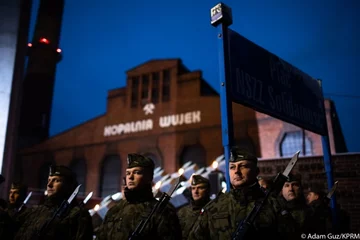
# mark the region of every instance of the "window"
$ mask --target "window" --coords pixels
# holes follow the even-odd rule
[[[149,76],[147,75],[143,75],[142,78],[142,86],[141,97],[142,103],[146,103],[149,98]]]
[[[139,81],[139,77],[134,77],[132,78],[131,95],[131,106],[132,108],[136,108],[138,105],[138,97]]]
[[[75,159],[71,162],[70,167],[75,174],[76,174],[78,183],[81,184],[80,193],[79,191],[79,196],[84,195],[85,195],[86,187],[86,175],[87,171],[86,167],[86,163],[84,159]]]
[[[286,157],[293,156],[297,151],[301,150],[302,155],[307,155],[312,155],[312,145],[310,139],[306,136],[304,140],[303,137],[302,131],[297,131],[295,132],[291,132],[285,133],[283,139],[281,140],[280,147],[280,154],[282,157]],[[305,154],[303,148],[303,144],[305,144]]]
[[[156,72],[152,73],[152,83],[151,98],[151,102],[155,104],[159,102],[159,86],[160,74],[159,72]]]
[[[169,101],[170,99],[170,83],[171,81],[170,70],[164,70],[163,73],[163,78],[162,95],[162,101],[165,102]]]
[[[120,171],[121,173],[120,159],[117,155],[113,155],[111,156],[107,156],[103,161],[102,166],[100,190],[100,196],[103,198],[109,195],[114,194],[120,191]]]

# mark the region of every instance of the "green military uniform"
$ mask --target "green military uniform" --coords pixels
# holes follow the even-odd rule
[[[93,232],[91,218],[88,211],[79,207],[75,198],[72,202],[69,209],[65,213],[62,218],[56,217],[52,223],[44,231],[40,233],[40,229],[51,219],[56,211],[64,200],[67,200],[71,193],[67,192],[58,192],[57,194],[47,197],[44,204],[27,209],[21,216],[21,219],[24,219],[18,232],[15,237],[15,240],[52,239],[50,240],[89,240],[93,239]],[[76,176],[71,170],[63,166],[59,166],[55,167],[51,167],[50,170],[49,176],[62,176],[67,186],[72,186],[68,189],[74,190],[73,186],[76,186]]]
[[[209,193],[210,195],[210,185],[209,180],[205,178],[200,175],[193,175],[191,185],[193,186],[204,183],[207,189],[207,193],[208,193],[205,197],[196,201],[194,201],[192,197],[191,200],[191,204],[181,208],[178,212],[178,216],[179,218],[182,231],[182,237],[183,239],[187,239],[189,234],[197,219],[200,214],[201,210],[210,200]]]
[[[14,226],[14,224],[11,218],[7,212],[3,209],[0,209],[0,240],[5,239],[9,240],[13,239],[15,231]]]
[[[67,240],[88,240],[93,239],[93,236],[91,218],[87,210],[82,209],[74,204],[64,218],[60,219],[56,218],[43,235],[38,239]],[[15,238],[17,240],[28,240],[37,239],[38,233],[43,225],[49,220],[50,220],[61,202],[53,201],[48,197],[43,205],[36,206],[28,210],[25,222],[21,226]]]
[[[309,188],[309,192],[312,192],[318,195],[318,199],[311,202],[307,210],[307,217],[305,221],[305,231],[309,233],[328,233],[332,231],[331,214],[331,210],[329,206],[329,200],[326,196],[321,186],[313,185]]]
[[[278,205],[278,211],[282,216],[281,221],[278,223],[285,229],[287,233],[287,237],[291,239],[301,239],[301,235],[305,230],[305,220],[307,215],[308,209],[301,185],[301,176],[298,174],[289,174],[288,182],[292,182],[297,181],[300,185],[300,195],[298,198],[288,201],[283,197],[279,196],[277,200],[279,204]],[[286,228],[290,223],[293,225],[295,229]]]
[[[208,203],[203,209],[198,219],[189,236],[189,239],[199,239],[210,240],[208,239],[226,240],[231,239],[239,224],[252,210],[256,202],[260,201],[264,198],[265,194],[260,187],[256,179],[254,179],[254,183],[250,186],[237,189],[231,189],[230,191],[220,195],[215,199]],[[255,220],[246,236],[249,239],[264,239],[281,238],[281,230],[277,224],[279,215],[277,215],[276,210],[273,206],[277,202],[271,197],[263,206],[259,214]],[[239,150],[235,150],[235,152],[232,151],[229,161],[232,162],[236,162],[244,160],[253,161],[257,165],[257,158],[249,153]]]
[[[102,224],[97,233],[97,240],[120,240],[124,239],[128,240],[131,235],[139,224],[141,220],[145,220],[157,202],[153,195],[151,185],[148,185],[140,189],[131,189],[125,188],[124,193],[126,198],[118,203],[108,211]],[[174,208],[168,203],[161,216],[159,213],[155,213],[140,236],[140,239],[165,239],[163,240],[181,239],[181,230],[178,217],[177,216]],[[135,154],[128,154],[128,168],[141,167],[146,171],[153,173],[154,169],[154,164],[152,160],[141,155]]]

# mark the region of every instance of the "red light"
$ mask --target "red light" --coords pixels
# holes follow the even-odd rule
[[[59,48],[56,50],[58,53],[61,53],[62,50]]]
[[[32,43],[28,43],[28,47],[32,47]]]
[[[41,37],[40,42],[47,44],[49,44],[50,43],[48,39],[44,38],[42,38]]]

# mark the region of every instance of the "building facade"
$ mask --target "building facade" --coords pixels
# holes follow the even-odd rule
[[[185,162],[192,161],[201,167],[210,165],[214,159],[223,153],[221,130],[220,101],[219,95],[202,77],[201,71],[190,72],[182,63],[181,59],[168,59],[164,60],[152,60],[127,71],[127,86],[108,91],[106,113],[68,130],[32,147],[21,150],[19,155],[22,177],[32,188],[44,189],[46,185],[49,165],[55,163],[69,166],[77,172],[79,182],[83,184],[83,192],[94,191],[95,196],[103,197],[119,191],[122,177],[125,173],[127,154],[134,152],[143,154],[152,158],[157,166],[161,166],[167,173],[176,172]],[[236,145],[247,149],[263,159],[287,157],[292,155],[300,149],[305,156],[322,155],[321,136],[256,111],[238,104],[233,104],[234,137]],[[346,148],[333,104],[329,99],[325,101],[331,153],[346,152]],[[30,173],[26,169],[33,169]]]

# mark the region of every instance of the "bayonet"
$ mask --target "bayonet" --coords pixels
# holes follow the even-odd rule
[[[337,187],[338,181],[336,181],[333,186],[329,192],[326,197],[330,200],[335,191],[336,191]]]
[[[86,204],[89,200],[89,198],[90,200],[93,194],[93,192],[90,192],[83,201],[79,204],[81,208],[82,207],[86,205]]]
[[[93,194],[93,192],[90,192],[84,200],[84,202],[83,200],[84,206],[92,196]]]
[[[292,158],[291,161],[290,161],[282,174],[287,177],[288,177],[289,174],[295,165],[298,159],[298,158],[300,151],[297,151]]]
[[[20,212],[23,207],[23,205],[24,207],[30,198],[32,194],[32,192],[30,192],[25,199],[19,208],[18,208],[17,212]]]
[[[69,203],[70,205],[73,200],[77,195],[79,191],[79,189],[81,186],[81,184],[79,184],[76,188],[73,193],[72,193],[67,201],[68,205]]]
[[[170,189],[167,194],[167,195],[171,197],[173,193],[178,187],[180,183],[180,180],[181,176],[177,178],[175,182]]]

